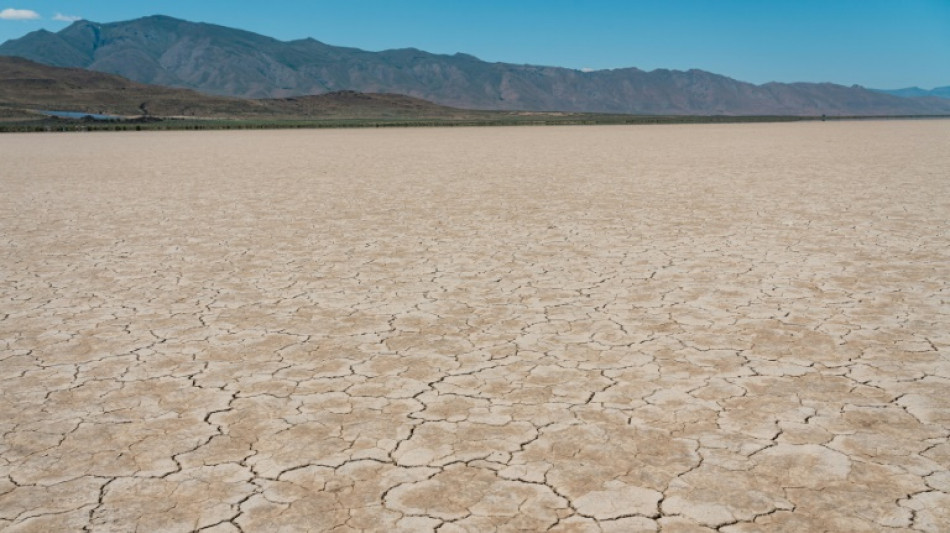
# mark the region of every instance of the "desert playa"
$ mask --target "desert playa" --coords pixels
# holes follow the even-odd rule
[[[804,531],[949,531],[950,523],[950,120],[782,124],[109,133],[3,135],[0,144],[0,529],[10,531],[622,531],[705,532]]]

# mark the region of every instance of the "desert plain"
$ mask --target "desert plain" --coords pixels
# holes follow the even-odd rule
[[[745,533],[757,531],[950,532],[950,120],[773,124],[37,134],[0,135],[0,531],[636,531]]]

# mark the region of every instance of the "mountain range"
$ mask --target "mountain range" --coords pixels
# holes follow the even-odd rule
[[[329,45],[313,39],[283,41],[241,30],[158,15],[128,21],[103,24],[81,20],[56,33],[40,30],[0,45],[0,55],[18,56],[49,65],[82,68],[120,75],[136,82],[191,89],[218,96],[253,98],[282,98],[347,90],[369,93],[398,93],[452,107],[471,109],[586,112],[673,115],[917,115],[950,114],[950,100],[933,96],[906,98],[854,86],[849,87],[828,83],[769,83],[758,86],[700,70],[679,71],[662,69],[646,72],[635,67],[587,72],[566,68],[486,62],[468,54],[440,55],[411,48],[375,52]]]
[[[917,87],[911,87],[891,90],[879,89],[871,89],[877,92],[889,94],[902,97],[914,98],[923,97],[938,97],[950,99],[950,86],[945,86],[943,87],[937,87],[931,90],[927,90]]]

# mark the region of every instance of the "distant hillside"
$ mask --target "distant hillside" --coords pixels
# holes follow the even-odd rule
[[[55,110],[64,109],[110,115],[140,115],[145,114],[195,116],[205,115],[252,114],[256,112],[267,112],[258,103],[245,100],[208,95],[194,91],[139,84],[118,76],[75,68],[57,68],[14,57],[0,57],[0,104],[7,108]]]
[[[950,99],[950,86],[946,86],[944,87],[938,87],[931,90],[927,90],[916,87],[889,90],[879,89],[872,89],[873,91],[901,97],[910,98],[933,97],[946,98]]]
[[[586,72],[563,68],[485,62],[467,54],[439,55],[413,49],[372,52],[328,45],[312,39],[285,42],[253,33],[210,24],[188,22],[164,16],[153,16],[130,21],[102,24],[80,20],[57,33],[38,31],[0,45],[0,55],[19,56],[55,66],[78,67],[118,74],[138,82],[195,89],[210,94],[259,98],[277,98],[350,90],[371,93],[399,93],[449,106],[472,109],[547,110],[642,114],[749,115],[885,115],[950,114],[950,102],[906,99],[857,87],[807,83],[753,85],[699,70],[682,71],[658,70],[647,72],[634,68]]]
[[[246,118],[261,117],[311,118],[328,117],[466,117],[471,113],[400,95],[341,92],[306,97],[268,100],[253,100],[209,95],[186,89],[177,89],[136,83],[119,76],[81,69],[53,67],[36,63],[22,58],[0,56],[0,118],[21,118],[30,116],[26,110],[65,110],[108,115],[136,116],[141,115],[166,116]]]

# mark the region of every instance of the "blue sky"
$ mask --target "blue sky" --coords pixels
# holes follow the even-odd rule
[[[0,0],[0,42],[40,28],[58,31],[74,16],[101,23],[159,14],[241,28],[285,40],[312,37],[330,44],[352,46],[369,50],[413,47],[437,53],[467,52],[485,60],[597,69],[622,67],[687,69],[698,68],[755,83],[804,81],[855,84],[876,88],[950,86],[950,0],[718,0],[587,0],[270,0]]]

